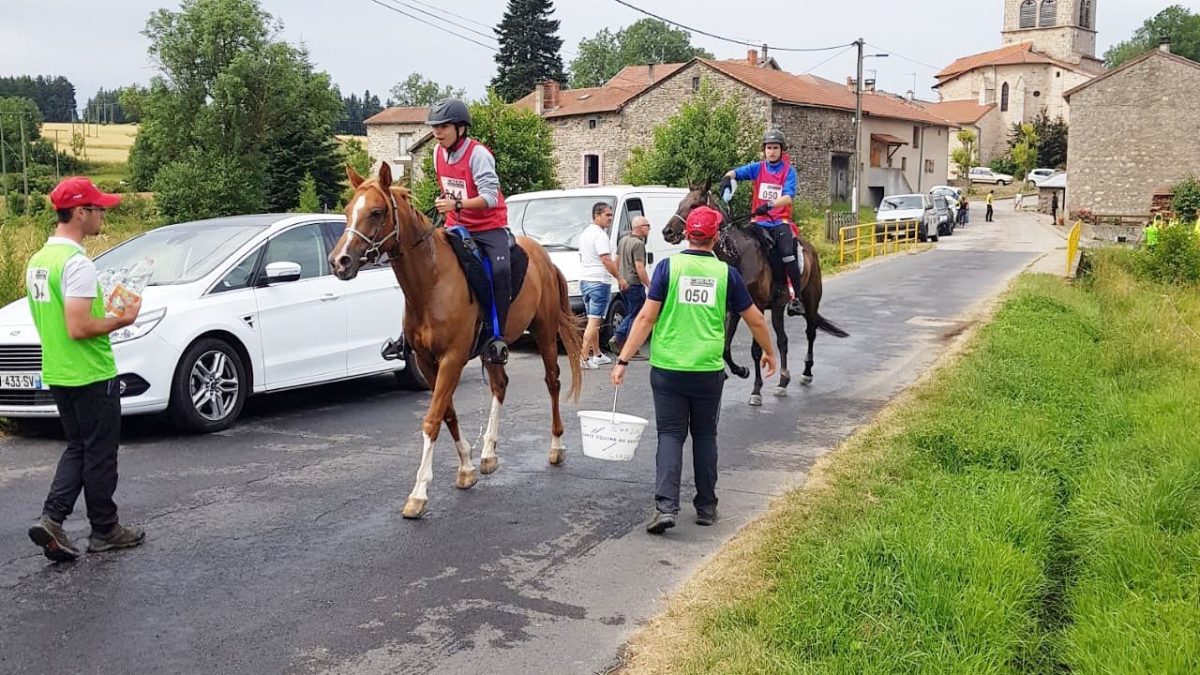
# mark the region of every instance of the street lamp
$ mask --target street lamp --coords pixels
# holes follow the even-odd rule
[[[861,37],[854,43],[857,47],[856,109],[854,123],[855,146],[854,157],[852,197],[852,212],[857,223],[859,217],[861,160],[861,132],[863,81],[863,63],[866,58],[885,58],[889,56],[887,53],[868,54],[863,53],[865,42]]]

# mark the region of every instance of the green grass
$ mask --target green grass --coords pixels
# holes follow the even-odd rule
[[[1194,421],[1200,402],[1200,302],[1193,289],[1148,286],[1133,279],[1126,258],[1108,253],[1099,259],[1094,277],[1073,287],[1048,276],[1024,277],[963,359],[920,390],[898,412],[894,424],[872,430],[834,460],[826,488],[812,497],[794,494],[775,515],[787,536],[764,542],[755,569],[767,589],[702,615],[697,633],[668,672],[707,673],[1200,673],[1200,446]]]

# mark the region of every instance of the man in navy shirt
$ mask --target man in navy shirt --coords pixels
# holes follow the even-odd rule
[[[763,136],[763,161],[744,165],[728,172],[723,178],[719,188],[720,195],[728,201],[727,195],[732,196],[732,180],[753,181],[752,202],[753,222],[766,231],[774,242],[775,253],[781,260],[795,294],[787,306],[787,312],[791,317],[804,313],[798,297],[802,289],[801,260],[792,226],[792,208],[797,186],[797,174],[786,153],[786,140],[784,134],[779,129],[771,129]]]

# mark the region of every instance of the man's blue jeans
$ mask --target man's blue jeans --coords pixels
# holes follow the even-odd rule
[[[633,322],[646,300],[646,286],[640,285],[631,285],[625,290],[620,292],[625,304],[626,313],[624,319],[614,331],[614,339],[617,344],[623,344],[629,335]]]

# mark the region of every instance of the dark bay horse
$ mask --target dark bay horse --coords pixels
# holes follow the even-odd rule
[[[718,258],[738,269],[757,307],[765,313],[769,308],[780,357],[779,383],[774,390],[775,396],[786,396],[791,377],[787,364],[788,342],[784,322],[786,304],[789,298],[787,279],[773,275],[771,262],[754,225],[743,227],[734,224],[725,204],[712,194],[709,185],[692,186],[663,230],[664,239],[675,244],[683,239],[683,227],[688,213],[695,207],[706,204],[722,212],[725,217],[715,252]],[[818,310],[823,290],[819,256],[811,244],[800,236],[799,241],[803,256],[802,287],[799,291],[805,315],[808,347],[803,374],[799,378],[801,384],[807,385],[812,382],[813,348],[818,328],[838,338],[848,337],[847,333],[820,315]],[[730,345],[740,320],[739,314],[730,313],[727,319],[724,358],[731,372],[741,378],[749,377],[749,369],[734,362]],[[762,348],[755,342],[751,346],[756,381],[748,404],[757,406],[762,404],[761,391],[763,383],[760,366]]]
[[[443,228],[437,227],[413,206],[409,190],[393,184],[389,165],[384,162],[376,179],[365,179],[348,166],[347,173],[355,192],[346,208],[347,226],[328,259],[333,273],[342,280],[354,279],[364,261],[374,261],[381,253],[387,255],[406,300],[403,333],[414,354],[415,363],[432,388],[432,400],[423,421],[423,452],[414,487],[401,514],[406,518],[421,518],[428,502],[427,487],[432,474],[432,451],[443,422],[452,436],[459,458],[456,487],[470,489],[478,481],[470,444],[461,438],[453,397],[480,330],[480,310]],[[532,333],[543,362],[546,386],[551,400],[552,432],[549,462],[557,466],[564,460],[563,427],[559,409],[560,377],[557,343],[562,340],[573,377],[568,397],[577,399],[581,384],[580,364],[582,337],[578,321],[570,310],[566,280],[540,245],[526,237],[515,238],[528,257],[528,267],[521,290],[512,303],[504,331],[504,339],[512,344],[528,329]],[[478,471],[488,475],[496,470],[499,417],[509,381],[503,366],[485,364],[492,400]]]

